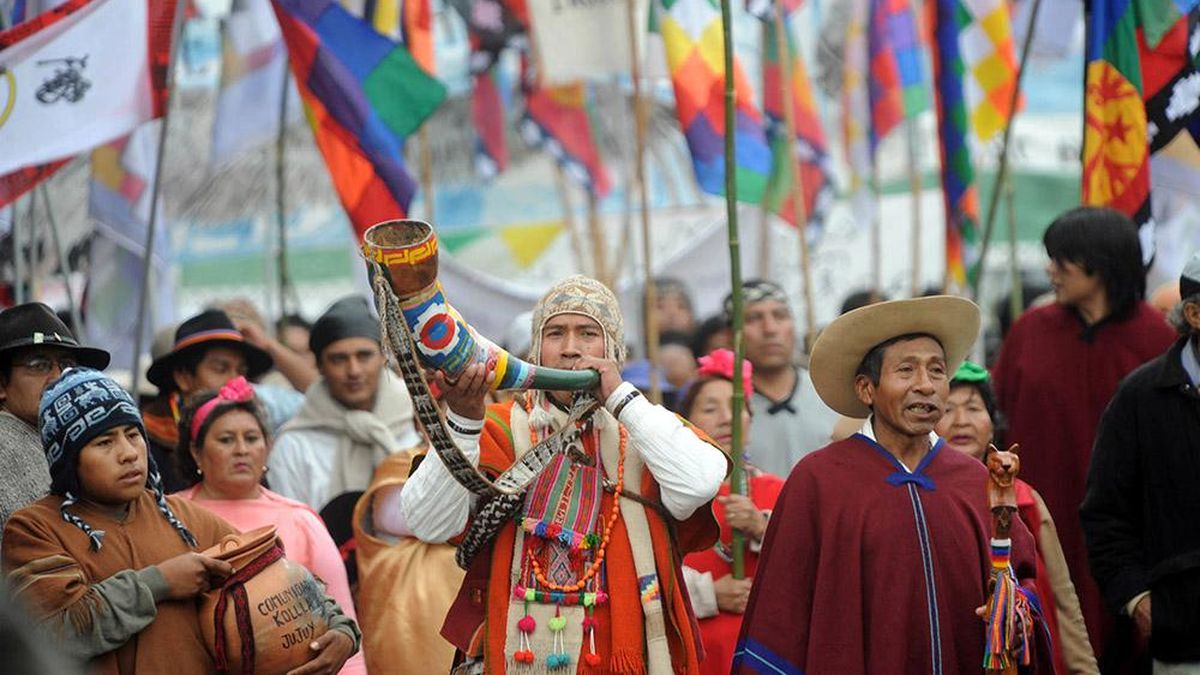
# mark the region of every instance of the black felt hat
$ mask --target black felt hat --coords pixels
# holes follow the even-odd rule
[[[81,346],[70,330],[48,305],[37,302],[14,306],[0,313],[0,355],[23,347],[38,346],[53,347],[68,350],[81,365],[100,370],[106,368],[110,361],[110,354],[104,350]]]
[[[246,359],[247,367],[246,377],[250,379],[256,378],[271,369],[274,361],[267,352],[245,341],[243,334],[236,329],[226,313],[220,310],[207,310],[181,323],[175,334],[175,342],[172,351],[154,360],[147,372],[147,379],[162,391],[174,388],[173,371],[191,354],[216,346],[227,346],[241,351]]]

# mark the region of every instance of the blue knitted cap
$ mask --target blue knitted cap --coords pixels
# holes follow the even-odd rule
[[[94,549],[99,551],[104,532],[95,530],[68,510],[83,495],[78,474],[79,456],[83,448],[96,437],[116,427],[135,424],[145,440],[146,433],[139,410],[131,396],[117,383],[99,371],[84,367],[69,368],[43,392],[39,407],[40,432],[51,476],[50,493],[66,497],[60,509],[64,520],[77,526],[92,539]],[[165,501],[160,474],[153,458],[147,450],[147,485],[154,493],[159,510],[190,546],[195,546],[195,540],[182,523],[177,520]]]
[[[78,482],[75,470],[78,464],[78,454],[91,440],[115,427],[135,424],[145,437],[145,431],[139,411],[131,396],[117,383],[99,371],[84,367],[75,367],[67,370],[43,392],[39,407],[39,419],[43,445],[50,468],[52,480],[51,493],[63,494],[69,491],[78,492]]]

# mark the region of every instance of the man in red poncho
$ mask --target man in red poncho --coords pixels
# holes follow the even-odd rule
[[[869,418],[856,435],[805,456],[792,472],[775,507],[760,558],[735,657],[733,673],[884,675],[980,672],[985,648],[985,625],[976,610],[986,604],[992,517],[985,488],[989,475],[982,464],[945,447],[932,430],[944,411],[951,376],[977,336],[979,308],[966,299],[939,296],[883,303],[848,312],[828,327],[815,344],[811,362],[813,384],[826,404],[846,417]],[[1034,543],[1027,529],[1017,521],[1012,530],[1012,560],[1017,576],[1028,588],[1034,573]],[[1034,672],[1054,672],[1047,645],[1032,644]],[[1033,593],[1021,588],[1033,607],[1035,643],[1045,634]]]

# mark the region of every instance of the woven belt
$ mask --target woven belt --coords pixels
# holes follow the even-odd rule
[[[490,480],[463,454],[449,434],[444,417],[430,392],[410,329],[399,307],[399,301],[386,281],[386,273],[374,263],[370,263],[375,266],[374,283],[377,307],[381,316],[382,342],[394,356],[414,404],[415,414],[424,427],[432,446],[451,475],[472,493],[486,497],[519,497],[555,456],[566,451],[571,441],[578,433],[576,423],[586,420],[599,408],[599,403],[591,396],[579,396],[571,408],[568,419],[562,428],[535,445],[494,481]],[[499,500],[519,503],[519,499]]]

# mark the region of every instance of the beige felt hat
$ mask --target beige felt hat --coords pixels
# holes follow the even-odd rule
[[[871,410],[857,398],[854,386],[856,372],[863,359],[873,347],[892,338],[915,333],[929,334],[937,338],[945,350],[947,372],[953,374],[967,355],[978,334],[981,320],[979,306],[965,298],[944,295],[892,301],[865,306],[842,315],[823,330],[813,346],[810,362],[811,379],[820,398],[833,410],[848,417],[867,418]]]

